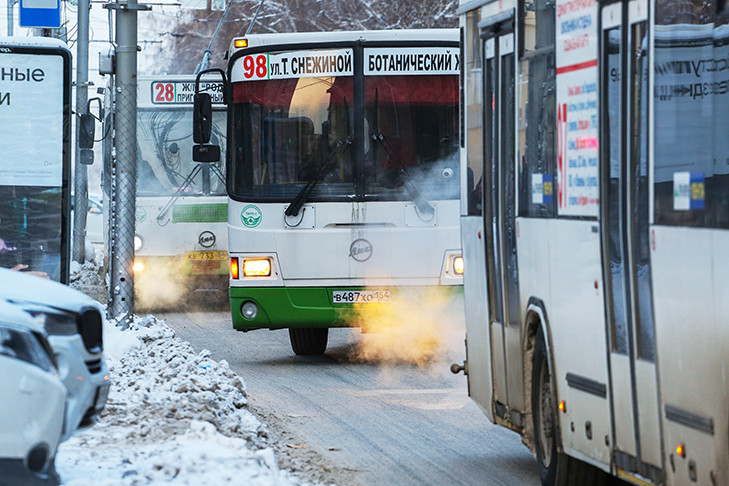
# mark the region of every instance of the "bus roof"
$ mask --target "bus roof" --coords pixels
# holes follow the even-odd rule
[[[288,33],[258,34],[251,34],[246,36],[233,38],[230,47],[231,55],[236,49],[235,44],[236,40],[247,39],[248,47],[265,46],[270,45],[319,43],[324,42],[337,42],[358,40],[367,41],[450,41],[458,42],[459,38],[458,29],[422,29],[400,30],[360,31],[312,32]]]
[[[0,36],[0,47],[23,47],[32,48],[55,49],[62,49],[70,52],[68,45],[59,39],[46,37],[30,37],[8,36]]]

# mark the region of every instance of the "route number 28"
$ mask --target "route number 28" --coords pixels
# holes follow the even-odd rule
[[[253,77],[262,78],[266,78],[268,72],[267,59],[266,55],[261,54],[256,56],[245,56],[243,59],[244,76],[247,80]]]
[[[154,90],[156,91],[156,95],[154,99],[155,102],[170,102],[174,101],[174,87],[173,83],[156,83],[154,86]]]

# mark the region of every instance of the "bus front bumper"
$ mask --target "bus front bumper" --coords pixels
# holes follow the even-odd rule
[[[343,287],[231,287],[229,291],[233,326],[235,330],[245,331],[259,329],[357,327],[353,320],[354,310],[358,305],[394,305],[399,296],[407,294],[408,298],[425,298],[435,292],[454,296],[462,294],[462,285],[448,286],[394,287],[385,288]],[[370,303],[334,303],[335,294],[346,294],[346,298],[353,300],[350,294],[372,296]],[[376,292],[386,292],[390,299],[382,299],[383,295]],[[378,298],[384,302],[377,304]]]

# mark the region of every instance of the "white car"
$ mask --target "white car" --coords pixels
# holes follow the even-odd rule
[[[79,428],[93,425],[98,414],[105,407],[110,385],[107,368],[103,358],[102,311],[100,304],[86,295],[57,282],[24,273],[0,268],[0,297],[21,307],[33,316],[45,329],[58,361],[59,374],[68,391],[66,418],[63,440],[67,439]]]
[[[62,436],[65,417],[66,389],[59,376],[55,365],[53,352],[45,336],[44,329],[28,314],[14,305],[0,299],[0,391],[0,482],[4,486],[58,485],[60,481],[54,466],[56,450]]]
[[[103,204],[101,196],[89,195],[88,200],[88,208],[86,228],[86,241],[94,245],[104,245],[103,220]]]

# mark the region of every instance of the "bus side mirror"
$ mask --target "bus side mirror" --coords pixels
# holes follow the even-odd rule
[[[212,101],[209,93],[197,93],[194,95],[193,118],[193,139],[195,144],[206,144],[210,141],[212,126]]]
[[[218,145],[201,144],[193,145],[193,151],[192,155],[193,161],[203,163],[215,163],[219,161],[221,152]]]
[[[94,144],[95,130],[95,117],[91,114],[81,114],[80,117],[78,143],[80,149],[92,149]]]

